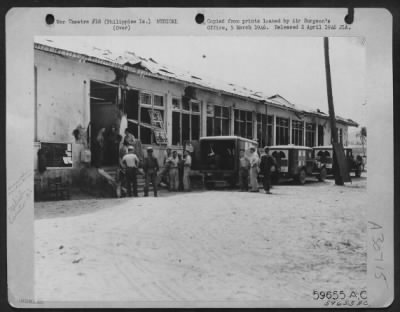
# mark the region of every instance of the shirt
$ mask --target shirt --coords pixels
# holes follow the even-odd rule
[[[127,167],[132,168],[137,168],[138,166],[139,160],[137,156],[134,154],[130,153],[125,155],[124,156],[122,159],[122,163],[126,164]]]
[[[156,173],[159,169],[159,167],[157,159],[153,156],[152,156],[144,159],[143,168],[144,172],[148,172],[148,171],[152,172],[156,171]]]
[[[240,158],[240,167],[243,168],[248,168],[250,167],[250,163],[248,159],[244,156]]]
[[[191,167],[192,160],[190,155],[187,155],[184,162],[184,166],[189,167]]]
[[[134,146],[136,141],[135,137],[131,133],[127,133],[129,134],[126,134],[124,138],[124,142],[128,145],[130,145]]]
[[[257,167],[259,163],[259,158],[257,153],[255,151],[249,158],[251,168],[252,167]]]
[[[172,157],[168,158],[167,162],[169,162],[169,167],[172,168],[177,168],[178,166],[179,159],[178,157],[174,158],[171,156]]]

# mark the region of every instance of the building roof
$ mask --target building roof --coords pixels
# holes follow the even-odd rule
[[[117,53],[111,50],[80,44],[72,47],[61,39],[51,38],[35,37],[35,49],[65,56],[73,57],[85,61],[99,64],[145,75],[174,81],[187,84],[198,88],[240,97],[254,101],[264,102],[279,108],[290,110],[300,113],[312,114],[325,119],[329,116],[315,108],[315,110],[292,103],[287,100],[278,94],[270,95],[241,86],[213,78],[200,76],[181,69],[159,63],[155,60],[151,58],[145,58],[137,55],[131,51],[127,51],[123,53]],[[355,121],[336,116],[337,121],[350,126],[359,127]]]

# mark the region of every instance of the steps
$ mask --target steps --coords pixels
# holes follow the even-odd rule
[[[124,180],[122,177],[122,182],[118,181],[118,177],[117,175],[118,171],[118,167],[103,167],[105,168],[99,169],[99,173],[106,179],[110,186],[114,189],[116,197],[122,197],[126,196],[126,189],[124,184]],[[144,194],[144,190],[145,180],[144,175],[138,173],[137,178],[137,186],[139,196]],[[149,190],[149,196],[153,192],[153,188],[151,184],[150,183]]]

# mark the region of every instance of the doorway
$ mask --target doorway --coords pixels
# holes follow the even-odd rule
[[[119,150],[119,142],[120,114],[118,106],[118,86],[94,81],[90,81],[90,137],[92,157],[92,165],[97,167],[114,166],[118,164]],[[102,136],[103,136],[103,145],[101,148],[97,141],[98,136],[101,129],[104,129]]]

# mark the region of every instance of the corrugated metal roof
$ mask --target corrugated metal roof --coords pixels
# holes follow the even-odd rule
[[[148,59],[137,55],[131,51],[126,51],[122,53],[117,53],[111,50],[83,44],[76,45],[72,48],[61,39],[36,37],[35,44],[36,49],[72,57],[81,58],[87,61],[138,73],[164,79],[171,79],[175,81],[188,84],[216,92],[220,92],[248,99],[257,102],[265,101],[267,103],[283,109],[286,109],[301,113],[316,115],[323,118],[327,118],[329,116],[317,109],[313,110],[290,102],[278,94],[271,96],[259,91],[255,91],[242,86],[209,77],[203,77],[175,67],[160,64],[155,60],[151,58]],[[358,126],[358,124],[352,120],[343,118],[337,116],[337,121],[353,126]]]

